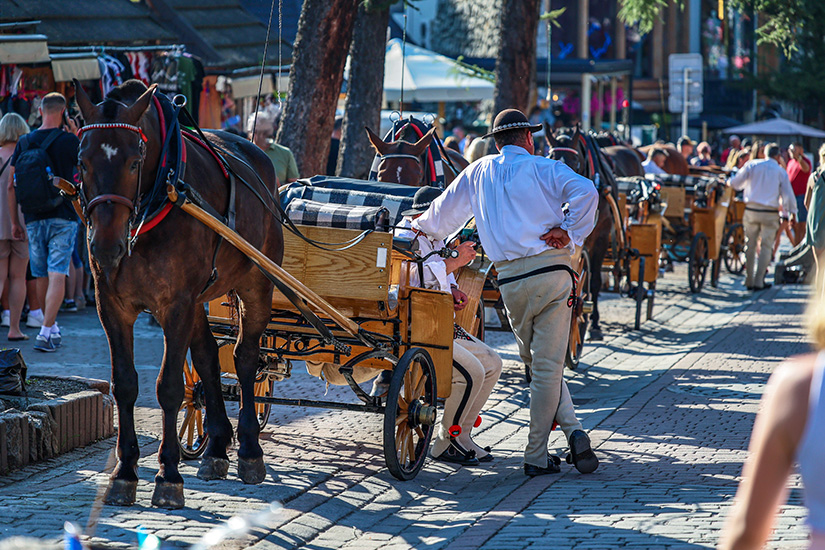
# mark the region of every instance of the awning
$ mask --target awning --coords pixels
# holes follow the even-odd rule
[[[47,37],[44,35],[16,35],[0,36],[0,64],[21,64],[44,63],[50,61],[49,53],[47,45]]]
[[[232,88],[233,97],[236,99],[246,97],[253,97],[257,96],[261,81],[260,76],[250,76],[248,77],[232,78],[230,83]],[[272,79],[270,75],[265,74],[263,80],[261,91],[262,96],[273,92]]]
[[[101,78],[100,67],[96,56],[92,54],[51,54],[51,60],[52,68],[55,81],[60,82],[69,81],[75,78],[79,80],[95,80]]]

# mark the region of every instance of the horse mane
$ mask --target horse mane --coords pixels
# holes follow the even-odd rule
[[[110,91],[107,95],[102,105],[103,113],[103,117],[107,120],[115,120],[118,111],[124,104],[128,106],[134,103],[148,88],[142,81],[135,79],[130,79]]]

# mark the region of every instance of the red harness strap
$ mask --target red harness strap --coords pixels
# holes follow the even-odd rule
[[[436,177],[434,161],[433,157],[432,152],[428,146],[427,148],[427,157],[431,175],[430,181],[436,181]],[[419,139],[423,137],[423,133],[417,126],[410,124],[406,125],[412,127]],[[395,139],[398,140],[401,134],[406,127],[399,130],[396,134]]]
[[[225,177],[228,178],[229,174],[220,159],[210,147],[202,141],[199,137],[192,133],[181,129],[182,134],[183,134],[188,138],[208,151],[213,157],[217,163]]]

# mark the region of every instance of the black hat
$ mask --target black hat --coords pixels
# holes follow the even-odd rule
[[[441,195],[442,191],[440,188],[430,186],[426,186],[421,188],[415,193],[413,203],[410,209],[406,210],[401,213],[402,216],[411,216],[424,213],[430,206],[433,201]]]
[[[531,124],[525,115],[520,111],[516,109],[507,109],[500,112],[495,118],[492,130],[481,138],[490,137],[497,133],[515,129],[528,129],[532,132],[536,132],[543,129],[541,124],[535,125]]]

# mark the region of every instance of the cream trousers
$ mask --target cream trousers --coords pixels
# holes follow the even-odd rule
[[[532,371],[530,411],[530,426],[527,445],[525,449],[525,463],[546,468],[548,460],[548,440],[555,419],[568,438],[573,431],[583,429],[577,418],[571,397],[563,376],[565,354],[567,350],[572,312],[566,303],[572,288],[571,275],[565,271],[556,271],[524,278],[501,286],[501,292],[511,326],[515,334],[521,359]],[[519,276],[549,265],[570,265],[570,251],[552,249],[537,255],[510,261],[496,262],[499,279]]]
[[[746,240],[746,273],[745,286],[764,287],[765,274],[771,259],[773,242],[780,225],[779,212],[759,212],[746,209],[743,218],[743,223]],[[757,243],[761,237],[761,243],[757,262]]]
[[[503,363],[495,350],[475,338],[471,341],[460,339],[454,340],[453,355],[452,385],[450,397],[446,399],[441,421],[432,450],[433,456],[438,456],[448,448],[450,441],[450,426],[457,425],[461,427],[461,433],[456,439],[465,450],[474,450],[479,457],[488,454],[473,442],[470,435],[476,420],[499,378]]]

